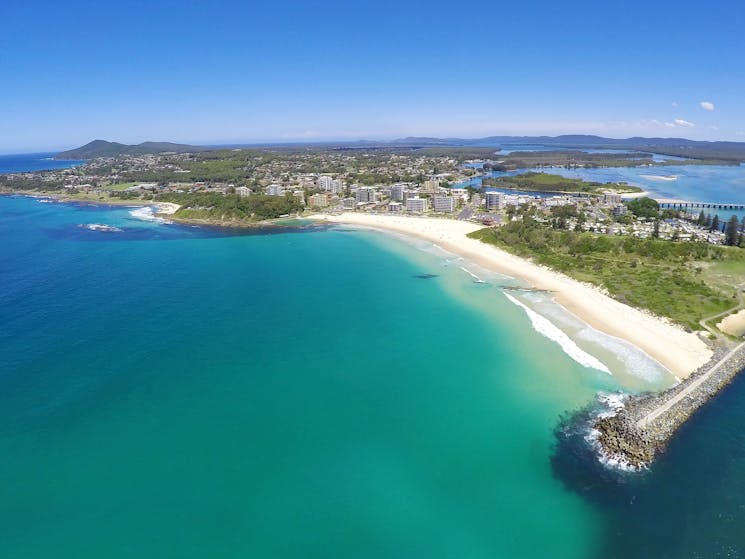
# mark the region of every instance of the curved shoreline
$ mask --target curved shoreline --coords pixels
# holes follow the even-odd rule
[[[612,299],[595,286],[583,283],[466,236],[470,232],[481,229],[481,225],[452,219],[349,213],[336,215],[317,214],[310,217],[318,221],[354,225],[399,233],[439,244],[448,251],[471,260],[489,270],[525,281],[532,287],[553,292],[556,301],[581,320],[599,331],[629,342],[660,363],[679,379],[687,378],[694,371],[709,361],[713,351],[695,334],[685,332],[680,328],[660,318]]]

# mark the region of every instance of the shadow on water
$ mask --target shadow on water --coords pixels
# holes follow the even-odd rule
[[[649,469],[641,472],[625,472],[601,465],[593,448],[585,439],[595,410],[588,408],[562,418],[555,431],[556,438],[552,464],[554,474],[565,486],[593,505],[604,518],[606,529],[596,557],[675,559],[690,557],[745,557],[745,376],[742,372],[734,382],[702,409],[681,428],[666,450]]]

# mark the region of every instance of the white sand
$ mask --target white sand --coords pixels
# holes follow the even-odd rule
[[[614,300],[595,287],[578,281],[479,241],[466,237],[467,233],[480,229],[482,225],[449,219],[352,213],[337,215],[314,215],[313,219],[355,225],[400,233],[436,243],[446,250],[466,258],[487,269],[523,280],[533,287],[554,292],[555,300],[595,329],[630,342],[658,361],[680,379],[684,378],[709,359],[712,352],[700,338],[662,319]]]
[[[650,180],[661,181],[665,181],[670,182],[678,180],[679,176],[675,175],[666,176],[664,175],[639,175],[642,177]]]
[[[745,332],[745,309],[725,317],[722,321],[717,324],[717,328],[723,332],[735,336],[742,336]]]
[[[649,191],[640,191],[642,192],[625,193],[621,193],[621,197],[624,199],[633,199],[647,197],[650,195]]]
[[[179,204],[164,202],[158,202],[156,205],[158,209],[156,213],[159,215],[172,215],[181,207]]]

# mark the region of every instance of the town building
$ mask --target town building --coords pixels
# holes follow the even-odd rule
[[[448,196],[433,196],[433,208],[435,212],[446,213],[452,213],[455,209],[456,205],[455,202],[455,198]]]
[[[402,208],[402,204],[399,202],[393,201],[388,204],[388,211],[396,213],[401,212]]]
[[[324,207],[328,206],[328,196],[324,193],[318,193],[309,197],[309,205],[312,207]]]
[[[485,202],[487,210],[500,210],[504,208],[505,202],[505,197],[503,193],[499,192],[485,192]]]
[[[439,180],[435,179],[430,179],[425,181],[421,190],[421,193],[430,194],[435,194],[439,192],[439,188],[440,184]]]
[[[610,207],[614,207],[621,203],[622,199],[621,195],[613,192],[605,192],[603,196],[603,203]]]
[[[365,203],[376,202],[376,192],[374,188],[370,187],[361,187],[357,189],[355,196],[358,203]]]
[[[300,190],[297,190],[293,192],[293,197],[297,199],[302,205],[305,205],[305,195],[304,191]]]
[[[243,197],[251,195],[251,191],[248,187],[242,186],[235,188],[235,193],[239,196]]]
[[[612,212],[613,216],[616,217],[622,217],[626,215],[628,209],[626,205],[622,204],[617,204],[617,205],[613,207]]]
[[[333,180],[331,176],[320,176],[317,182],[318,188],[324,191],[330,191]]]
[[[411,197],[406,199],[406,211],[416,213],[424,213],[427,209],[427,199],[416,197]]]
[[[467,203],[469,199],[469,194],[467,189],[461,188],[450,188],[450,193],[453,197],[461,199],[465,203]]]
[[[318,180],[318,185],[319,189],[327,192],[331,192],[337,194],[342,192],[343,188],[343,180],[335,180],[328,176],[321,176]]]
[[[265,189],[266,195],[275,196],[282,196],[285,192],[284,187],[278,184],[269,184]]]
[[[403,202],[405,197],[406,185],[402,184],[394,184],[391,188],[391,195],[390,193],[391,200],[398,202]]]
[[[352,210],[356,208],[356,202],[357,204],[356,198],[348,197],[349,198],[344,198],[342,201],[342,208],[346,210]]]

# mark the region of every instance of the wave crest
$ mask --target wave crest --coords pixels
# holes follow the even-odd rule
[[[608,374],[612,374],[610,370],[598,359],[584,351],[564,332],[543,316],[537,313],[508,293],[503,294],[514,304],[522,308],[526,313],[530,319],[534,329],[543,336],[556,342],[568,356],[583,366],[599,370]]]

